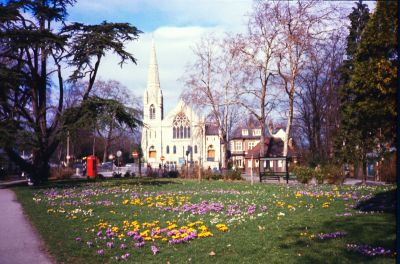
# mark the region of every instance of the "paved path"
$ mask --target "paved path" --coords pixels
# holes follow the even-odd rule
[[[23,213],[21,205],[16,200],[15,194],[10,189],[0,189],[0,264],[50,264],[52,263],[42,249],[42,244],[37,235]]]

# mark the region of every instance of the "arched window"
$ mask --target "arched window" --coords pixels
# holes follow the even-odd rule
[[[207,161],[214,161],[215,159],[215,150],[213,146],[214,145],[209,145],[207,149]]]
[[[189,120],[183,112],[179,112],[175,117],[173,121],[173,138],[190,138],[190,122]]]
[[[169,154],[170,150],[168,144],[166,147],[166,154]]]
[[[194,153],[197,154],[198,150],[197,149],[197,145],[195,145],[194,148]]]
[[[176,154],[176,146],[174,144],[173,149],[173,154]]]
[[[151,119],[155,119],[155,108],[153,104],[150,106],[149,113],[150,120]]]

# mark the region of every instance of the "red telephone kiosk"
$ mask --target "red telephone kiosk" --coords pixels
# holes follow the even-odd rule
[[[92,155],[87,157],[87,176],[90,178],[95,178],[97,176],[99,160],[96,156]]]

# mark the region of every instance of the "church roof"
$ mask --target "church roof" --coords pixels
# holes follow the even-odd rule
[[[161,92],[160,85],[159,75],[157,59],[154,40],[153,39],[152,44],[149,66],[148,71],[148,75],[147,90],[151,93],[158,94],[156,93]]]
[[[205,127],[205,135],[219,135],[219,130],[217,125],[213,124],[206,124]]]

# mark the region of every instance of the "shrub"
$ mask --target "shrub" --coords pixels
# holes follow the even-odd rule
[[[179,172],[177,171],[168,171],[167,176],[167,177],[172,178],[178,178],[179,176]]]
[[[344,174],[341,166],[336,165],[332,164],[329,164],[322,167],[322,172],[329,184],[342,184],[344,180]]]
[[[302,183],[307,183],[314,177],[315,171],[314,169],[308,167],[300,166],[296,166],[292,168],[292,172],[296,175],[297,180]]]
[[[230,170],[226,172],[226,177],[231,180],[242,180],[241,173],[242,172],[238,169],[234,169],[236,170]]]
[[[211,179],[214,180],[219,180],[223,179],[223,175],[217,174],[213,174],[212,176],[211,174]]]

